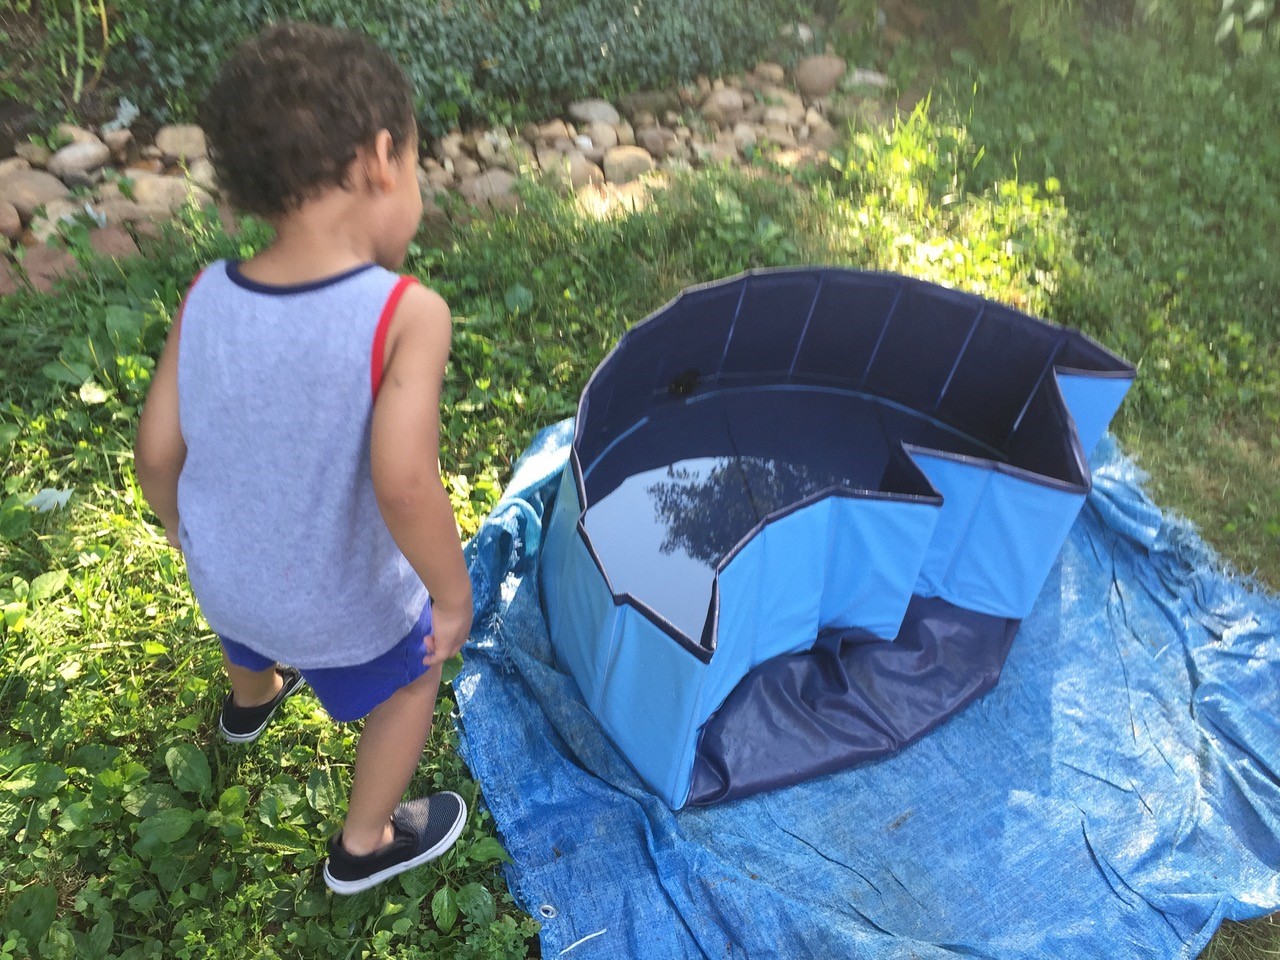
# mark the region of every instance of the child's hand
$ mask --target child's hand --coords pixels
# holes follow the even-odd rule
[[[470,602],[454,611],[440,606],[432,606],[432,633],[424,638],[427,654],[423,659],[423,663],[428,666],[435,666],[443,663],[458,653],[468,638],[472,621],[472,609]]]

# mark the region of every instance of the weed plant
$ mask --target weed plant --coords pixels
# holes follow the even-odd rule
[[[1118,426],[1164,483],[1197,463],[1217,481],[1181,503],[1219,546],[1276,576],[1280,568],[1265,524],[1275,516],[1274,461],[1276,318],[1264,231],[1236,221],[1278,203],[1274,172],[1251,158],[1275,156],[1280,130],[1250,118],[1268,87],[1221,68],[1220,87],[1190,72],[1166,81],[1203,92],[1131,113],[1114,64],[1144,47],[1098,49],[1087,74],[1063,81],[1012,72],[965,83],[968,95],[922,107],[890,128],[853,131],[829,168],[803,175],[762,166],[746,173],[712,170],[678,176],[638,208],[601,211],[530,185],[518,215],[474,220],[437,244],[421,237],[405,267],[441,291],[455,310],[455,341],[443,408],[443,471],[464,533],[471,533],[496,501],[512,461],[539,427],[571,414],[586,378],[623,330],[690,284],[754,267],[821,262],[903,272],[962,287],[1085,329],[1141,363],[1139,386]],[[317,874],[325,838],[339,822],[353,755],[354,729],[329,722],[308,693],[291,699],[263,739],[250,748],[222,745],[213,728],[224,688],[217,648],[137,488],[130,451],[138,410],[164,333],[188,280],[213,257],[250,255],[269,235],[254,222],[229,238],[212,215],[192,211],[141,259],[99,263],[53,297],[25,293],[0,301],[0,446],[6,464],[0,501],[0,864],[1,957],[305,957],[514,958],[528,955],[537,924],[515,907],[499,872],[506,856],[455,746],[448,686],[416,787],[459,789],[477,811],[457,848],[436,864],[349,899],[331,897]],[[1208,956],[1258,960],[1280,949],[1269,922],[1224,931]],[[1257,142],[1224,163],[1231,139],[1206,128],[1202,112],[1209,103]],[[1080,84],[1077,99],[1104,90],[1118,105],[1089,110],[1050,85],[1060,109],[1043,110],[1044,83]],[[1260,464],[1226,455],[1248,435]],[[1212,170],[1229,179],[1203,185]]]

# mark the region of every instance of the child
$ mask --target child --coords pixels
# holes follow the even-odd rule
[[[225,738],[244,744],[257,738],[280,703],[306,681],[335,720],[364,718],[345,823],[330,843],[323,877],[336,893],[351,894],[441,855],[457,840],[466,819],[465,803],[451,791],[400,803],[423,751],[433,716],[441,664],[460,650],[470,630],[472,591],[438,464],[439,401],[451,332],[450,310],[438,295],[395,273],[421,220],[413,98],[407,78],[391,58],[359,34],[294,23],[274,26],[242,46],[224,67],[200,112],[220,184],[236,205],[273,223],[275,242],[249,261],[212,263],[193,283],[161,355],[139,425],[135,459],[139,481],[170,542],[184,550],[194,595],[221,641],[231,688],[218,723]]]

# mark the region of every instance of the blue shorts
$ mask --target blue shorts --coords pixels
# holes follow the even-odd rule
[[[432,631],[431,604],[427,603],[414,627],[387,652],[370,661],[346,667],[300,669],[301,674],[333,719],[344,722],[361,719],[399,689],[415,681],[430,669],[421,662],[426,654],[424,639]],[[239,643],[224,637],[218,637],[230,663],[250,670],[261,671],[276,665],[274,661]]]

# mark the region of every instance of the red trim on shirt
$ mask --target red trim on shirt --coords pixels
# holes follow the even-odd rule
[[[406,290],[418,280],[411,276],[401,276],[390,293],[380,316],[373,339],[371,359],[371,386],[372,396],[375,402],[379,391],[383,374],[386,340],[390,324],[400,300]]]

